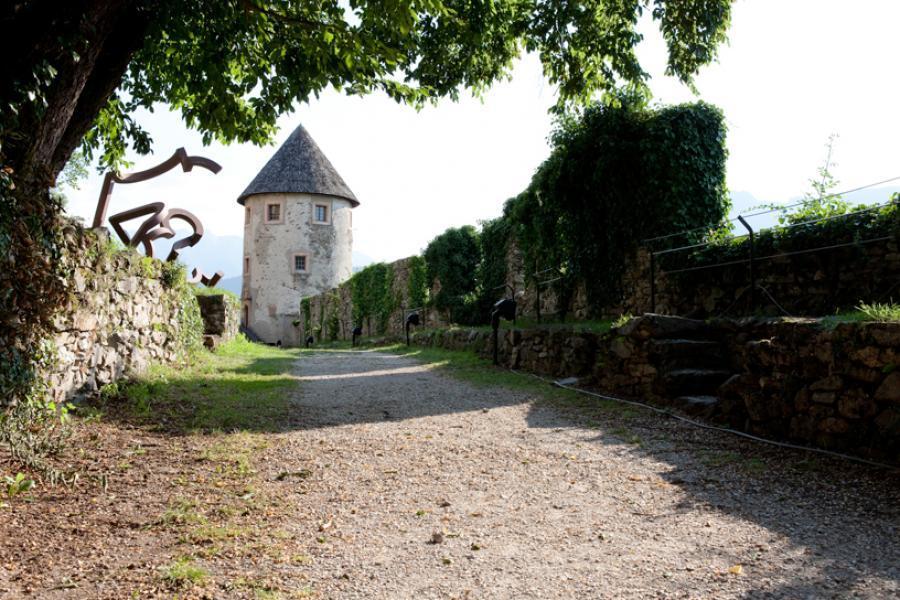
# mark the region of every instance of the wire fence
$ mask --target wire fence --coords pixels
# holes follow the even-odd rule
[[[884,231],[866,231],[859,226],[864,216],[898,205],[897,199],[844,213],[754,230],[747,219],[775,213],[786,214],[787,210],[812,204],[899,180],[899,176],[849,190],[783,206],[772,207],[731,218],[726,222],[740,225],[746,233],[713,236],[710,227],[699,227],[645,239],[642,243],[649,251],[650,312],[656,312],[659,280],[662,275],[674,275],[716,269],[746,267],[746,275],[749,281],[749,310],[753,312],[759,308],[757,292],[761,292],[784,314],[789,313],[769,290],[757,281],[761,263],[801,255],[827,252],[848,247],[859,247],[897,239],[896,229],[888,233]],[[772,248],[760,248],[759,239],[761,234],[766,234],[768,242],[777,236],[796,242],[804,237],[793,232],[808,233],[809,247],[794,247],[776,251]],[[836,241],[824,232],[828,224],[846,220],[850,223],[842,235],[851,239]],[[728,246],[745,248],[746,255],[734,258],[732,253],[722,251],[719,260],[709,260],[716,252],[703,253],[706,248],[727,248]],[[660,245],[680,239],[688,240],[704,233],[705,240],[658,249]],[[769,251],[760,255],[760,249]]]

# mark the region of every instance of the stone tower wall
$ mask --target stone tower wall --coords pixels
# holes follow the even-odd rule
[[[352,230],[351,203],[344,199],[328,196],[289,193],[253,195],[246,199],[245,208],[242,314],[251,330],[266,342],[295,346],[301,343],[301,328],[294,324],[300,320],[299,305],[301,297],[312,296],[336,287],[352,275]],[[314,207],[317,203],[328,206],[329,224],[314,223]],[[266,222],[267,206],[274,203],[281,204],[281,219],[277,222]],[[307,269],[304,274],[294,271],[294,255],[306,255]]]

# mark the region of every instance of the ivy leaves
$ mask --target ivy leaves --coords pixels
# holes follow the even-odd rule
[[[595,312],[618,301],[620,277],[627,257],[643,239],[696,227],[717,226],[728,212],[728,199],[725,184],[725,122],[720,110],[703,102],[650,110],[639,95],[622,94],[614,104],[598,104],[588,107],[579,118],[561,119],[551,156],[540,166],[527,190],[507,203],[504,216],[514,231],[529,268],[558,270],[560,278],[556,286],[561,298],[568,297],[579,283],[584,285]]]
[[[452,318],[460,318],[456,314],[466,303],[466,296],[475,292],[477,284],[477,270],[481,260],[481,254],[478,231],[472,226],[465,226],[458,228],[451,228],[433,239],[426,248],[423,255],[426,263],[428,281],[432,283],[438,281],[441,287],[431,300],[437,309],[450,311]]]

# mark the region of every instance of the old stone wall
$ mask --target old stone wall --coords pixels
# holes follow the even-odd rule
[[[228,294],[214,294],[212,295],[198,295],[197,298],[203,323],[204,345],[210,349],[234,339],[238,335],[240,323],[240,303],[238,299]]]
[[[897,240],[891,240],[812,253],[801,253],[758,260],[755,267],[757,284],[756,296],[751,299],[749,265],[744,263],[669,275],[659,259],[655,269],[655,313],[701,318],[712,316],[738,316],[751,314],[820,316],[855,307],[861,302],[885,302],[891,300],[900,284],[900,252]],[[603,307],[590,308],[583,286],[579,286],[567,306],[567,313],[577,319],[600,316],[617,316],[623,314],[640,314],[651,311],[650,252],[645,248],[640,248],[627,258],[620,282],[619,300]],[[542,315],[554,320],[559,312],[559,301],[551,285],[542,286],[539,293],[530,275],[533,269],[526,269],[515,243],[511,243],[507,259],[507,281],[518,293],[520,315],[535,318],[538,296]]]
[[[181,359],[190,346],[199,344],[202,327],[199,309],[192,290],[183,280],[183,273],[160,261],[144,257],[135,251],[113,249],[105,232],[78,229],[74,260],[76,266],[70,275],[71,295],[68,304],[59,311],[51,344],[56,356],[54,364],[44,375],[54,400],[59,401],[94,394],[103,386],[130,374],[139,373],[153,363],[170,363]]]
[[[547,376],[585,376],[590,375],[598,348],[599,336],[592,332],[576,328],[558,327],[527,329],[503,329],[498,332],[498,358],[501,365]],[[473,329],[455,329],[415,332],[411,337],[411,344],[428,347],[437,347],[453,350],[470,350],[486,358],[491,358],[493,353],[492,332],[483,328]]]
[[[742,366],[741,373],[721,386],[719,393],[728,405],[739,407],[749,432],[900,462],[900,371],[900,323],[846,323],[824,331],[818,322],[811,320],[786,320],[764,321],[752,320],[740,324],[725,336],[733,362]],[[728,330],[735,325],[725,324]]]
[[[329,340],[350,340],[355,325],[353,317],[352,283],[348,280],[336,288],[309,298],[310,310],[310,326],[307,332],[301,314],[297,329],[302,333],[302,340],[311,335],[316,341]],[[380,331],[375,316],[359,324],[363,329],[363,336],[385,335],[390,336],[398,336],[405,333],[405,320],[410,309],[417,309],[420,316],[420,328],[446,327],[449,323],[445,315],[430,307],[413,306],[409,298],[410,257],[389,263],[393,275],[391,290],[394,308],[387,317],[385,331]]]
[[[535,272],[544,269],[526,265],[521,252],[514,238],[508,244],[506,259],[506,290],[497,292],[498,298],[514,294],[517,301],[517,314],[525,318],[536,320],[539,314],[542,320],[557,321],[561,312],[565,312],[567,318],[586,319],[591,316],[584,285],[577,286],[574,294],[563,307],[552,283],[541,283],[554,279],[557,275],[552,271],[533,276]]]
[[[900,323],[847,323],[828,330],[819,320],[782,318],[705,321],[646,314],[602,335],[574,327],[553,327],[501,330],[497,341],[500,365],[552,377],[576,377],[598,391],[674,407],[764,437],[835,450],[900,464]],[[426,331],[412,335],[412,344],[473,352],[488,359],[492,353],[491,331],[481,328]]]
[[[900,254],[896,238],[887,241],[831,249],[826,251],[796,254],[758,260],[755,265],[757,286],[755,297],[751,298],[749,266],[744,263],[668,275],[663,264],[656,267],[656,313],[697,317],[720,316],[736,316],[754,314],[821,316],[852,308],[863,302],[888,302],[893,297],[900,282]],[[650,279],[650,254],[641,248],[630,261],[622,280],[623,312],[637,314],[651,310]]]

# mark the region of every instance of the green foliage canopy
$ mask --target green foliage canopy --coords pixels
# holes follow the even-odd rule
[[[538,169],[528,189],[506,204],[504,218],[510,221],[526,261],[526,271],[558,270],[559,282],[555,285],[564,306],[579,281],[585,284],[590,304],[596,309],[616,300],[620,291],[618,285],[626,258],[643,239],[686,229],[716,227],[726,216],[729,204],[725,182],[726,149],[724,120],[720,110],[702,102],[649,110],[638,96],[621,94],[615,104],[596,104],[588,107],[580,118],[563,119],[553,138],[553,153]]]
[[[560,106],[587,100],[596,92],[609,92],[619,85],[646,90],[647,73],[641,68],[634,49],[643,37],[636,29],[641,16],[649,11],[668,47],[667,72],[689,84],[699,67],[714,60],[730,21],[731,0],[577,0],[571,1],[503,0],[488,2],[465,0],[365,0],[310,2],[295,0],[226,0],[215,2],[184,2],[180,0],[138,0],[123,4],[77,0],[50,9],[43,0],[31,0],[0,8],[0,22],[6,31],[35,32],[32,52],[13,52],[15,39],[0,47],[14,62],[0,95],[5,110],[0,121],[0,144],[28,142],[12,134],[55,111],[62,80],[74,76],[89,80],[85,89],[67,90],[91,96],[76,100],[72,135],[65,135],[63,153],[53,158],[55,174],[82,137],[87,155],[99,154],[103,164],[118,164],[129,143],[141,154],[149,151],[152,140],[134,119],[135,108],[165,103],[180,113],[188,126],[201,132],[206,141],[266,143],[273,135],[277,117],[330,87],[355,95],[380,90],[397,100],[419,106],[437,97],[456,97],[462,87],[479,92],[508,75],[513,62],[523,50],[539,55],[550,83],[559,88]]]
[[[466,296],[475,292],[477,283],[477,269],[481,261],[481,251],[478,232],[471,224],[457,228],[451,228],[434,238],[428,245],[423,254],[426,263],[428,280],[433,286],[436,280],[441,287],[431,300],[437,309],[450,311],[451,319],[466,303]]]

